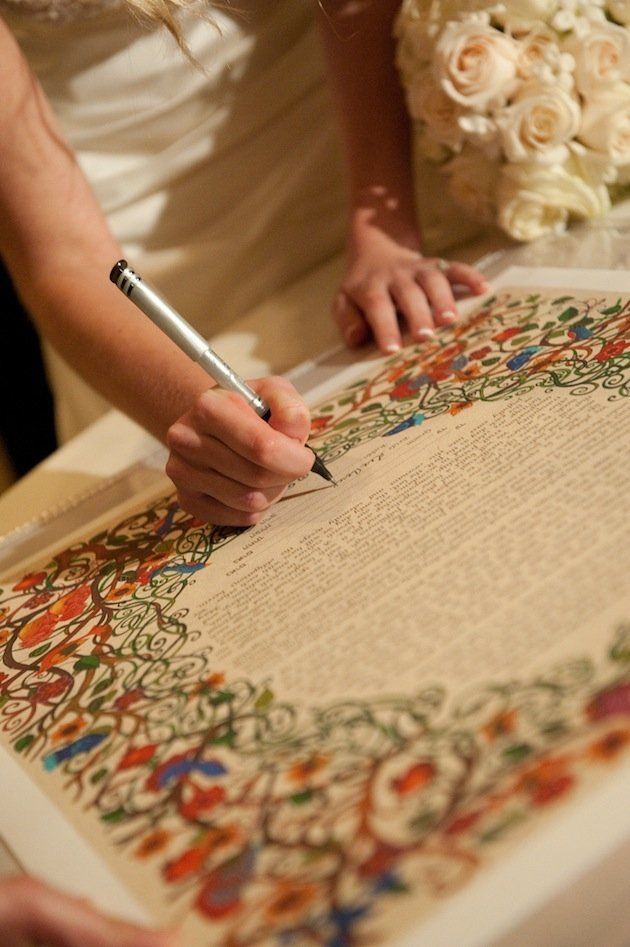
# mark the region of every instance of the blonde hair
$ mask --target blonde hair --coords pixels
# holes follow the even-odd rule
[[[158,24],[164,26],[172,35],[183,53],[189,61],[197,67],[203,69],[192,53],[185,39],[177,18],[178,13],[185,10],[191,12],[196,16],[212,25],[216,30],[220,29],[212,16],[211,10],[223,7],[232,9],[236,12],[229,0],[178,0],[125,0],[126,5],[133,16],[145,24]]]

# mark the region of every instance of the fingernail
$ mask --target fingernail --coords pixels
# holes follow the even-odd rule
[[[435,333],[433,329],[429,327],[421,327],[416,330],[415,333],[416,338],[420,340],[427,340],[434,337]]]
[[[399,351],[401,347],[400,344],[394,341],[386,343],[383,347],[383,351],[388,354],[393,354]]]
[[[441,316],[444,321],[451,322],[455,321],[457,317],[455,312],[448,310],[441,312]]]
[[[344,336],[346,343],[350,346],[356,346],[363,340],[363,331],[361,327],[356,325],[351,326],[345,331]]]

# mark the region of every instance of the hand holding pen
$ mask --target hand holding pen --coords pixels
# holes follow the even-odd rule
[[[176,485],[180,504],[197,518],[219,525],[251,526],[259,520],[268,506],[281,496],[289,482],[306,475],[311,469],[329,481],[332,477],[319,458],[303,445],[311,428],[308,410],[291,384],[283,378],[270,378],[247,384],[225,364],[202,337],[151,287],[129,268],[125,261],[118,261],[110,275],[112,281],[188,355],[221,385],[201,394],[190,409],[170,427],[167,437],[170,454],[166,471]]]

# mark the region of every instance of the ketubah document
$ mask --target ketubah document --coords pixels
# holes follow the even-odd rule
[[[586,853],[630,831],[627,781],[630,738],[630,302],[627,275],[615,271],[511,271],[459,324],[387,358],[358,367],[312,407],[312,444],[339,482],[336,489],[311,476],[294,486],[261,524],[243,533],[201,525],[179,508],[165,478],[159,489],[105,514],[0,579],[0,831],[27,869],[95,897],[100,905],[154,922],[182,924],[186,947],[489,944],[509,905],[488,898],[483,879],[513,878],[509,909],[522,911],[530,890],[553,885],[572,868],[561,838],[577,838]],[[536,841],[545,869],[520,878],[518,855]]]

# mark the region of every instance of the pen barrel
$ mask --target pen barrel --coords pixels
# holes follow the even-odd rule
[[[208,348],[207,340],[191,326],[149,285],[134,274],[127,277],[128,285],[122,290],[151,320],[162,331],[187,355],[198,362]]]
[[[240,394],[256,412],[259,416],[264,417],[269,410],[266,402],[229,367],[206,343],[206,348],[196,360],[205,371],[215,379],[220,387]]]
[[[267,421],[270,416],[269,408],[265,401],[216,354],[208,344],[207,340],[199,333],[155,290],[131,269],[123,259],[115,265],[110,274],[110,279],[142,312],[188,356],[202,367],[217,383],[221,388],[235,392],[242,396],[258,415]]]

